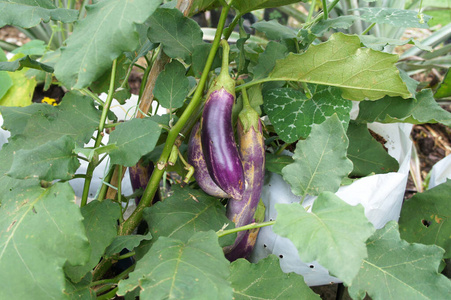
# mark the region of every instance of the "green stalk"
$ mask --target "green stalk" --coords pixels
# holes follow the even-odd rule
[[[234,28],[237,24],[242,16],[241,14],[236,14],[234,18],[230,24],[224,31],[224,39],[228,40],[228,39],[232,33]]]
[[[118,281],[126,277],[127,277],[128,274],[134,270],[135,266],[136,265],[133,265],[128,268],[113,278],[109,279],[105,279],[91,282],[89,286],[92,287],[101,285],[106,284],[114,284],[118,283]]]
[[[368,33],[376,24],[377,23],[373,23],[365,29],[361,34],[362,35],[364,35]]]
[[[328,11],[327,2],[326,0],[322,0],[323,11],[324,15],[324,20],[327,20],[328,18]]]
[[[163,151],[153,172],[139,204],[135,210],[127,220],[120,225],[118,233],[121,235],[126,235],[131,233],[139,224],[142,218],[142,214],[145,207],[150,206],[152,200],[157,190],[165,169],[167,161],[171,152],[174,143],[180,132],[188,121],[193,113],[201,102],[202,97],[205,85],[206,85],[208,74],[212,64],[219,45],[227,16],[230,6],[225,6],[222,10],[214,40],[201,77],[200,81],[191,101],[177,122],[169,132]]]
[[[99,126],[95,143],[94,148],[96,148],[100,146],[102,138],[102,135],[107,117],[107,114],[110,108],[113,98],[115,77],[116,73],[117,61],[116,58],[113,62],[112,71],[110,80],[110,84],[107,98],[103,107],[101,118],[99,124]],[[87,204],[87,200],[89,192],[89,189],[92,178],[93,172],[96,166],[95,162],[90,162],[87,169],[86,178],[83,191],[81,203],[81,208]]]
[[[102,185],[98,195],[97,198],[100,201],[104,200],[108,189],[108,185],[105,183],[110,183],[115,169],[114,165],[113,164],[110,168],[110,169],[104,179],[104,183]]]
[[[257,223],[253,223],[243,226],[227,230],[220,230],[216,232],[218,238],[222,237],[226,235],[248,230],[274,225],[276,221],[269,221],[267,222]]]
[[[103,300],[112,299],[115,295],[116,297],[116,293],[118,289],[118,287],[115,288],[107,293],[97,297],[97,300]]]
[[[312,0],[311,5],[309,9],[309,14],[308,14],[306,22],[309,23],[313,15],[315,6],[316,6],[316,0]]]

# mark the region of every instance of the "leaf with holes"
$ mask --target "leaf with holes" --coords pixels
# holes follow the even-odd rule
[[[65,277],[62,267],[67,262],[73,265],[84,264],[89,259],[90,249],[82,222],[83,218],[78,207],[75,203],[75,195],[69,183],[57,183],[46,189],[36,186],[17,190],[2,201],[0,224],[0,283],[0,299],[28,299],[32,294],[34,299],[63,299],[68,298],[63,292],[65,286]]]
[[[348,289],[350,296],[354,299],[363,299],[367,293],[371,299],[447,299],[451,293],[451,281],[443,275],[437,272],[444,252],[444,250],[435,245],[410,244],[405,241],[400,239],[397,222],[391,221],[384,228],[377,230],[373,236],[369,238],[367,242],[368,258],[364,259],[358,274]]]
[[[313,97],[309,100],[302,92],[288,88],[278,88],[267,91],[264,95],[264,107],[270,120],[279,136],[287,143],[292,143],[296,141],[301,137],[305,139],[310,133],[313,124],[320,124],[328,117],[335,113],[339,118],[345,130],[350,119],[350,113],[352,106],[352,102],[341,97],[340,92],[338,88],[322,86],[316,86],[312,88]]]
[[[441,247],[446,250],[445,258],[451,258],[451,205],[449,195],[451,195],[451,180],[447,180],[446,182],[422,193],[418,193],[410,199],[405,201],[402,208],[399,223],[401,237],[408,242],[415,243],[420,243],[430,245],[436,245]]]
[[[341,182],[352,170],[352,163],[347,157],[348,139],[341,123],[335,113],[320,125],[313,125],[312,130],[308,138],[297,143],[295,152],[293,156],[294,162],[290,164],[282,169],[283,178],[291,185],[291,189],[294,194],[299,196],[312,195],[318,195],[324,191],[336,192],[340,186]]]
[[[118,295],[123,295],[139,286],[141,290],[140,295],[143,299],[194,299],[200,297],[207,299],[231,299],[233,291],[227,279],[229,272],[229,262],[225,259],[222,248],[218,244],[217,236],[213,231],[196,233],[185,242],[173,238],[161,237],[157,240],[150,251],[138,261],[134,271],[129,274],[129,278],[119,282]]]
[[[359,271],[363,259],[367,257],[367,252],[365,242],[374,231],[374,227],[365,216],[363,205],[351,206],[330,192],[321,193],[313,204],[311,213],[307,212],[299,203],[287,204],[276,204],[276,209],[278,213],[276,223],[273,228],[274,232],[291,240],[297,249],[302,261],[317,261],[345,283],[350,284]],[[299,229],[302,229],[302,234],[299,234]]]
[[[356,36],[346,35],[342,33],[334,33],[328,41],[317,45],[312,45],[304,54],[289,54],[286,58],[278,60],[274,69],[267,80],[298,81],[339,87],[343,93],[343,97],[350,100],[376,100],[386,95],[407,98],[411,96],[402,80],[395,65],[398,59],[397,55],[380,52],[361,47],[360,39]]]
[[[285,273],[281,271],[279,260],[276,256],[271,255],[266,258],[259,261],[258,263],[254,264],[244,259],[239,259],[233,262],[230,267],[231,274],[229,278],[234,291],[234,299],[238,300],[251,299],[270,299],[274,300],[279,299],[321,299],[306,284],[302,276],[294,273]]]
[[[87,16],[76,23],[73,32],[66,41],[67,46],[63,47],[60,59],[55,66],[55,75],[66,87],[71,88],[80,89],[88,86],[110,68],[114,59],[118,58],[123,52],[129,52],[135,50],[138,46],[139,36],[136,30],[136,24],[142,24],[152,15],[161,2],[160,0],[153,1],[143,0],[111,0],[107,1],[97,1],[95,4],[86,6],[87,12]]]
[[[133,119],[124,123],[117,125],[115,130],[110,134],[109,145],[114,144],[118,147],[110,152],[111,163],[130,167],[135,165],[143,155],[147,154],[153,150],[159,138],[161,131],[161,127],[149,118],[143,119]]]

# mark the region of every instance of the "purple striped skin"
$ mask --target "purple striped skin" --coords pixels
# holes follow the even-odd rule
[[[207,167],[202,150],[201,141],[200,128],[200,124],[198,121],[194,126],[191,133],[188,145],[188,163],[195,168],[194,177],[201,188],[205,192],[210,195],[220,198],[230,198],[230,196],[221,189],[217,185],[212,179],[207,169]]]
[[[232,262],[240,258],[248,259],[255,245],[258,234],[260,228],[255,228],[257,229],[247,230],[249,231],[244,231],[245,233],[243,237],[240,242],[236,245],[236,247],[232,249],[229,253],[225,254],[225,257],[231,262]]]
[[[201,136],[202,148],[208,171],[214,182],[223,190],[233,198],[237,200],[241,200],[244,190],[244,175],[243,168],[235,141],[234,136],[234,131],[232,125],[232,109],[235,100],[235,96],[227,91],[224,87],[211,92],[205,104],[201,122]]]
[[[240,146],[240,153],[243,163],[244,172],[246,183],[246,188],[243,195],[242,200],[238,201],[233,198],[229,200],[227,207],[227,217],[235,223],[235,227],[239,227],[253,223],[255,213],[260,200],[261,193],[264,179],[265,167],[265,152],[264,139],[262,131],[262,125],[259,118],[257,131],[253,125],[249,126],[246,132],[240,118],[237,124],[237,128]],[[242,231],[237,233],[237,237],[233,245],[224,248],[225,254],[238,251],[241,246],[241,242],[246,235],[247,231]],[[252,251],[253,245],[248,247],[247,251]],[[244,246],[248,245],[251,241],[245,241]]]
[[[131,183],[133,191],[137,191],[141,187],[144,191],[147,186],[149,180],[154,168],[152,163],[150,163],[146,166],[143,166],[138,162],[135,166],[131,167],[129,167],[129,171]],[[136,205],[138,205],[140,201],[141,197],[140,196],[136,198],[135,197],[135,201]]]

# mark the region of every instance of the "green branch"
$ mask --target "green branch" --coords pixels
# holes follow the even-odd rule
[[[243,226],[227,230],[220,230],[216,232],[218,238],[223,237],[223,236],[239,232],[263,227],[270,226],[274,225],[276,221],[269,221],[267,222],[257,223],[253,223]]]
[[[174,143],[179,135],[180,132],[188,121],[193,113],[201,102],[205,85],[206,85],[208,74],[212,64],[219,45],[229,9],[231,8],[227,6],[222,9],[217,29],[210,53],[209,53],[205,67],[204,67],[200,81],[191,101],[177,122],[169,132],[163,151],[153,172],[139,204],[135,210],[127,220],[120,225],[118,234],[123,235],[130,234],[139,224],[142,218],[142,214],[145,207],[150,206],[166,167],[166,165]]]

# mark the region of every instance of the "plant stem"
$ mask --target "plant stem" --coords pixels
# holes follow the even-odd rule
[[[361,34],[362,35],[364,35],[368,33],[376,24],[377,23],[373,23],[367,27]]]
[[[111,165],[113,166],[110,166],[110,169],[105,177],[97,198],[100,201],[104,200],[108,189],[108,185],[105,183],[110,183],[111,180],[115,169],[115,165]]]
[[[324,20],[327,20],[328,18],[328,11],[327,2],[326,0],[322,0],[323,11],[324,15],[323,18],[324,16]]]
[[[120,260],[128,258],[136,255],[135,251],[131,251],[131,252],[121,255],[117,257],[117,260]]]
[[[115,77],[117,64],[116,58],[113,62],[112,71],[110,80],[110,84],[107,98],[103,107],[101,118],[99,124],[99,126],[95,143],[94,148],[96,148],[100,146],[103,135],[103,132],[108,111],[109,111],[113,98]],[[89,192],[89,189],[92,178],[93,172],[96,166],[94,162],[90,162],[87,169],[86,178],[84,185],[81,203],[81,208],[87,204],[87,200]]]
[[[227,230],[220,230],[216,232],[218,238],[226,235],[248,230],[274,225],[276,221],[270,221],[266,222],[258,223],[253,223],[243,226]]]
[[[308,14],[306,22],[309,23],[313,15],[315,6],[316,6],[316,0],[312,0],[311,3],[311,5],[309,9],[309,14]]]
[[[237,14],[229,25],[224,31],[224,39],[228,40],[228,39],[232,33],[235,27],[239,21],[242,16],[241,14]]]
[[[142,218],[142,214],[145,207],[149,206],[157,190],[162,177],[173,145],[180,132],[188,121],[193,113],[201,102],[204,88],[206,84],[209,71],[213,62],[217,49],[218,49],[227,15],[230,7],[226,6],[222,10],[217,29],[210,53],[209,54],[200,81],[191,101],[176,123],[169,132],[163,151],[152,174],[149,182],[143,194],[140,202],[136,209],[126,221],[120,225],[118,233],[121,235],[126,235],[131,233],[138,225]]]
[[[115,296],[118,289],[118,287],[115,288],[109,292],[100,296],[99,296],[95,299],[100,300],[104,300],[111,299]]]
[[[106,103],[102,100],[95,94],[88,89],[86,88],[82,88],[84,89],[79,90],[82,94],[90,96],[92,98],[102,106],[106,105],[104,104]]]

